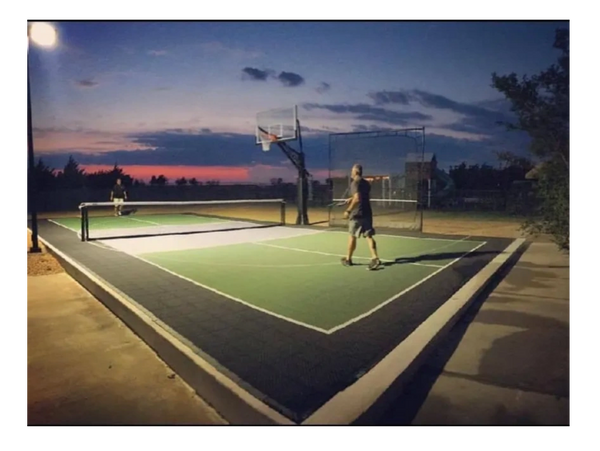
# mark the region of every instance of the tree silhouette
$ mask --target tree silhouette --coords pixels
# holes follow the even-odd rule
[[[153,175],[150,181],[150,185],[157,186],[163,186],[167,184],[169,180],[162,174],[158,176],[158,177]]]
[[[502,168],[495,168],[489,165],[473,165],[467,166],[465,162],[450,168],[449,175],[454,182],[456,189],[463,190],[500,190],[504,191],[509,190],[514,181],[524,180],[527,173],[532,167],[531,163],[527,164],[528,160],[517,157],[517,161],[509,157],[509,161],[505,161],[506,165]]]
[[[193,186],[197,186],[198,184],[198,182],[196,178],[192,178],[189,180],[189,184]]]
[[[569,145],[570,123],[569,93],[570,83],[569,58],[569,31],[565,29],[558,29],[555,34],[554,48],[560,51],[557,63],[533,77],[524,76],[519,80],[515,72],[504,76],[492,75],[493,86],[504,95],[512,104],[512,110],[517,116],[517,122],[513,124],[506,124],[509,130],[519,130],[527,132],[532,139],[530,151],[540,162],[536,169],[538,182],[536,192],[540,201],[536,218],[528,220],[524,225],[525,230],[535,233],[549,233],[560,248],[569,249],[569,162],[570,150]]]
[[[83,187],[85,183],[85,171],[79,168],[79,165],[71,155],[66,165],[64,166],[63,171],[59,173],[57,178],[60,186],[64,188],[71,189]]]
[[[187,185],[188,182],[186,178],[184,177],[182,177],[178,179],[177,178],[175,182],[177,186],[183,186]]]
[[[127,186],[145,184],[141,181],[135,180],[116,164],[112,169],[108,171],[104,170],[88,173],[81,169],[78,162],[71,155],[62,171],[58,171],[46,165],[40,157],[34,167],[33,176],[36,177],[37,187],[38,191],[52,191],[56,189],[78,189],[85,187],[95,190],[107,190],[113,187],[118,177],[122,180],[123,185]]]
[[[40,158],[34,168],[34,178],[36,176],[37,190],[45,191],[50,190],[55,188],[57,184],[57,176],[55,173],[55,169],[51,168],[45,164],[41,158]]]
[[[115,164],[112,170],[108,171],[103,170],[92,173],[86,175],[86,186],[96,189],[109,189],[113,187],[117,179],[121,179],[123,185],[127,187],[131,186],[134,182],[132,177],[125,173],[124,170]]]

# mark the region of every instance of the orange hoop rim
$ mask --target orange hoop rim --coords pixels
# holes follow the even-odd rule
[[[261,135],[263,136],[263,140],[261,140],[262,150],[266,152],[270,150],[270,147],[272,143],[277,141],[278,139],[277,135],[264,132],[261,131]]]

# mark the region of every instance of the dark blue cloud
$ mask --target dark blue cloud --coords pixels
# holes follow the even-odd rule
[[[338,114],[352,114],[357,119],[384,123],[396,125],[407,125],[419,121],[431,120],[432,116],[417,112],[402,112],[394,111],[366,104],[328,104],[306,103],[302,107],[309,111],[315,109],[323,109]]]
[[[287,87],[297,87],[305,84],[305,78],[295,72],[282,71],[277,76],[275,71],[271,69],[261,69],[250,67],[245,67],[242,71],[243,79],[259,81],[267,81],[270,79],[276,79],[283,85]]]
[[[393,104],[409,105],[411,97],[406,92],[398,91],[380,91],[378,92],[374,92],[369,94],[376,104],[380,105]]]
[[[370,93],[369,97],[378,105],[400,104],[407,105],[418,103],[427,108],[452,111],[464,116],[455,123],[440,126],[443,128],[456,131],[487,135],[493,135],[504,131],[505,127],[501,124],[515,120],[510,110],[510,105],[506,100],[500,99],[481,102],[474,104],[458,102],[444,96],[420,90],[400,90],[398,91],[382,91]]]
[[[296,87],[304,84],[305,82],[303,77],[296,73],[283,71],[278,75],[278,79],[284,86],[289,87]]]
[[[242,71],[244,79],[249,79],[259,81],[267,81],[268,78],[273,75],[273,71],[269,69],[262,70],[255,68],[249,67],[245,67]]]
[[[80,80],[77,80],[74,82],[77,87],[84,88],[94,88],[98,86],[99,84],[98,82],[92,79],[84,79]]]

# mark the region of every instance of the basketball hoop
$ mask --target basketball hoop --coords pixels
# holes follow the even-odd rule
[[[271,143],[277,141],[278,137],[274,134],[262,133],[263,137],[261,141],[262,149],[265,153],[266,152],[270,150]]]

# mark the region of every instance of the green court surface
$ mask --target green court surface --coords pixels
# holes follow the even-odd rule
[[[137,228],[161,226],[168,226],[191,225],[223,222],[223,219],[201,216],[190,214],[143,214],[145,215],[125,216],[113,216],[89,217],[89,227],[91,231],[96,230],[108,230],[124,228]],[[55,222],[75,231],[81,230],[81,218],[59,218],[52,220]]]
[[[340,260],[347,248],[347,233],[323,232],[295,237],[195,249],[137,254],[139,258],[193,281],[220,294],[286,320],[329,334],[361,319],[389,302],[402,302],[401,295],[443,270],[483,244],[479,241],[427,239],[380,235],[376,237],[380,258],[385,262],[381,270],[366,271],[369,257],[366,240],[359,240],[352,267],[342,267]]]

